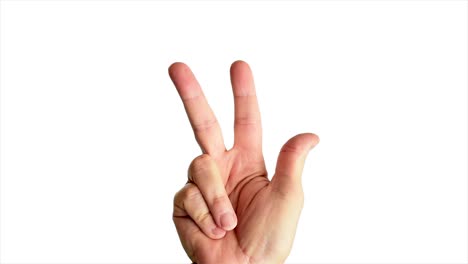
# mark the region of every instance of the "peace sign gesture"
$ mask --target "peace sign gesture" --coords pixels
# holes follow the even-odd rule
[[[203,154],[195,158],[189,166],[188,182],[174,197],[173,219],[183,247],[192,261],[198,263],[283,263],[289,254],[295,234],[297,224],[303,205],[303,193],[301,183],[301,174],[308,151],[319,143],[318,135],[310,133],[299,134],[287,141],[280,151],[275,172],[271,181],[268,179],[262,152],[262,131],[260,114],[256,97],[252,73],[248,64],[242,61],[237,61],[232,64],[230,71],[235,107],[234,144],[230,150],[226,149],[220,127],[214,114],[209,106],[200,86],[189,67],[182,63],[174,63],[169,68],[169,74],[182,100],[197,141],[201,148]]]

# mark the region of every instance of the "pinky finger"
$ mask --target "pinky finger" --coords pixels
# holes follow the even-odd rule
[[[219,239],[225,237],[226,231],[216,225],[212,216],[210,212],[207,204],[202,195],[200,191],[196,185],[192,183],[188,183],[177,193],[174,199],[174,217],[190,217],[197,225],[202,231],[205,235],[213,239]]]

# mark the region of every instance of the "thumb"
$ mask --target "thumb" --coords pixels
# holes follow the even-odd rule
[[[301,176],[305,160],[310,150],[318,144],[320,139],[317,135],[310,133],[303,133],[295,136],[288,140],[283,146],[278,157],[275,174],[272,179],[272,184],[279,190],[287,192],[288,188],[293,187],[301,187]]]

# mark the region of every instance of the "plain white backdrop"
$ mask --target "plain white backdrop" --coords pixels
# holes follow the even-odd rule
[[[4,1],[0,3],[1,168],[0,173],[0,263],[189,263],[171,220],[173,194],[185,184],[187,167],[192,159],[200,154],[178,95],[167,74],[167,66],[176,61],[186,62],[197,76],[222,126],[227,146],[232,144],[233,102],[229,79],[229,65],[238,58],[249,62],[254,73],[264,128],[264,153],[269,171],[273,170],[279,149],[293,134],[312,132],[320,136],[321,142],[309,155],[303,175],[305,203],[296,238],[288,263],[468,263],[467,199],[467,1],[199,1]]]

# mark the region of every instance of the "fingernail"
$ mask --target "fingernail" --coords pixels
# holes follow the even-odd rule
[[[216,236],[219,236],[224,234],[225,232],[226,231],[218,227],[216,227],[212,229],[212,233]]]
[[[222,215],[220,220],[221,224],[222,227],[226,230],[231,230],[235,227],[236,223],[236,219],[234,215],[231,213],[226,213]]]

